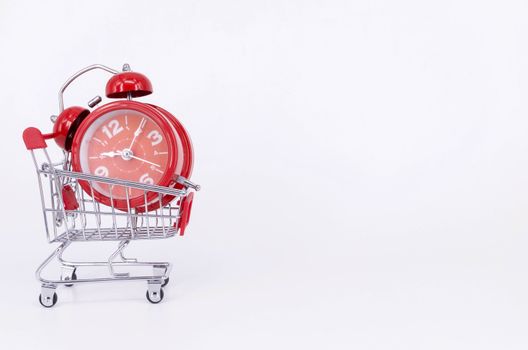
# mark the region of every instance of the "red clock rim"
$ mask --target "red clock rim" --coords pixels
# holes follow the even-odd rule
[[[192,142],[185,128],[177,118],[169,112],[161,107],[152,104],[148,104],[163,113],[176,130],[176,132],[182,143],[183,149],[183,159],[184,163],[180,174],[175,174],[175,176],[180,175],[188,179],[189,179],[192,173],[194,162],[194,152]],[[175,196],[169,195],[164,195],[161,201],[161,207],[163,207],[174,200]],[[160,208],[160,201],[155,201],[147,206],[147,211],[152,211]],[[182,189],[183,185],[174,182],[169,186],[173,186],[178,189]],[[143,207],[137,209],[140,212],[144,211]]]
[[[82,139],[84,135],[93,122],[105,114],[120,109],[130,109],[145,114],[160,126],[168,143],[169,153],[168,164],[163,175],[157,185],[162,186],[167,186],[172,183],[177,161],[178,154],[175,136],[172,130],[173,126],[160,111],[147,104],[134,101],[115,101],[102,106],[93,111],[81,124],[75,135],[72,145],[71,151],[72,155],[72,167],[74,171],[82,172],[80,161],[80,147]],[[113,204],[116,209],[127,211],[128,207],[133,208],[144,206],[145,200],[144,196],[141,195],[133,198],[129,198],[129,205],[126,199],[113,199]],[[93,188],[94,198],[99,202],[109,206],[112,204],[110,197],[105,195]],[[91,195],[91,188],[87,181],[79,181],[80,185],[87,194]],[[152,202],[158,195],[156,192],[147,192],[147,203]]]
[[[180,175],[188,179],[189,179],[192,173],[194,162],[194,152],[191,140],[188,133],[178,119],[168,111],[158,106],[152,104],[148,104],[157,109],[165,115],[165,116],[174,127],[182,143],[183,149],[183,161],[184,163],[180,174],[175,174],[175,176]],[[165,195],[161,200],[161,207],[165,206],[174,200],[175,196],[169,195]],[[147,206],[147,211],[157,210],[160,206],[160,202],[157,201]],[[183,189],[183,185],[176,183],[170,185],[178,189]],[[140,212],[144,210],[143,208],[139,208]]]
[[[161,107],[155,105],[149,104],[151,106],[155,108],[165,115],[165,116],[173,126],[176,131],[182,142],[183,147],[183,151],[185,152],[184,164],[181,171],[181,174],[177,174],[189,179],[192,173],[194,162],[194,151],[193,147],[192,142],[186,130],[180,121],[172,114],[166,110]]]

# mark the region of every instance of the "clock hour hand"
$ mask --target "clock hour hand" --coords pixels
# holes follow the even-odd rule
[[[106,157],[113,157],[117,156],[121,154],[121,152],[117,151],[112,151],[110,152],[104,152],[100,153],[99,157],[101,158]]]

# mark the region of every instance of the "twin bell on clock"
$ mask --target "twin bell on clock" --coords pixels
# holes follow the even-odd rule
[[[68,165],[75,172],[174,188],[181,188],[178,177],[190,178],[193,166],[193,149],[189,136],[179,120],[166,110],[152,104],[139,102],[133,99],[151,94],[153,90],[151,82],[145,75],[131,71],[129,65],[125,64],[121,73],[100,65],[91,66],[73,76],[62,88],[59,100],[60,113],[54,120],[53,137],[58,145],[70,154],[71,160]],[[134,208],[139,211],[150,211],[164,206],[173,200],[173,196],[165,195],[160,200],[157,193],[146,193],[138,189],[130,189],[125,194],[125,187],[111,188],[102,184],[91,187],[88,183],[81,181],[80,185],[86,193],[102,204],[111,205],[120,210]],[[114,101],[95,107],[102,101],[98,95],[88,103],[90,108],[97,107],[91,111],[79,106],[64,108],[62,93],[76,77],[96,67],[114,73],[106,85],[106,96]]]

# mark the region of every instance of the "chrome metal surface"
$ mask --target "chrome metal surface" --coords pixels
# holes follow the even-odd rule
[[[120,72],[118,71],[103,65],[99,64],[95,64],[84,68],[77,72],[69,78],[67,80],[63,85],[59,91],[58,98],[59,96],[59,113],[63,111],[64,109],[64,105],[63,96],[64,92],[71,83],[80,76],[84,74],[89,71],[96,69],[100,69],[108,72],[112,74],[116,74]]]
[[[200,185],[196,184],[185,178],[181,176],[178,176],[177,181],[179,183],[183,185],[196,191],[200,191],[201,188]]]
[[[101,96],[98,96],[98,95],[92,98],[92,99],[87,102],[89,103],[87,103],[90,108],[92,108],[94,107],[102,101],[102,100]]]

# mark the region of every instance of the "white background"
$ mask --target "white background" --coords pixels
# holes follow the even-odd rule
[[[0,3],[1,194],[2,238],[0,248],[0,349],[99,349],[103,348],[246,349],[527,349],[528,341],[527,266],[528,152],[528,6],[525,1],[299,1],[4,1]],[[20,137],[24,127],[35,126],[50,132],[49,115],[57,113],[57,91],[68,76],[86,65],[100,63],[119,68],[125,62],[150,77],[156,92],[143,100],[156,103],[180,117],[194,141],[196,161],[193,179],[204,187],[197,195],[188,234],[182,239],[132,243],[128,254],[172,261],[175,266],[163,303],[154,306],[145,301],[145,283],[105,284],[58,289],[59,303],[52,309],[43,309],[36,300],[40,289],[32,273],[53,247],[45,242],[33,165]],[[103,94],[108,74],[94,73],[74,84],[66,95],[66,105],[83,104],[96,94]],[[87,257],[105,257],[114,245],[80,244],[71,253]]]

